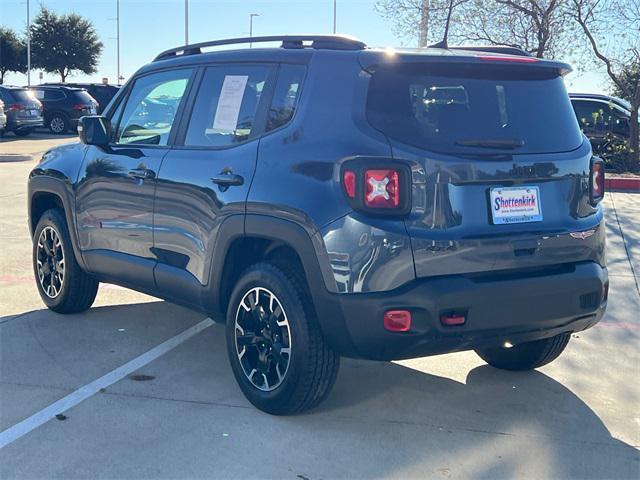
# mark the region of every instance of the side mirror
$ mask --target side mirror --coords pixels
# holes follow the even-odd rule
[[[78,134],[81,142],[87,145],[92,145],[100,147],[105,147],[109,144],[110,138],[110,124],[106,118],[102,116],[84,116],[80,118],[78,125]]]

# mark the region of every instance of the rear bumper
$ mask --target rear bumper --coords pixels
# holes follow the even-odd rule
[[[580,331],[595,325],[603,316],[606,306],[607,269],[594,262],[583,262],[532,270],[512,271],[463,276],[456,275],[416,280],[401,288],[380,293],[330,295],[333,307],[319,307],[319,311],[324,333],[330,343],[343,355],[382,360],[410,358],[498,345],[508,342],[515,344],[553,336],[560,333]],[[394,333],[386,331],[383,326],[384,311],[397,309],[408,310],[412,312],[412,326],[410,332]],[[466,315],[466,324],[458,326],[443,326],[439,316],[453,313]],[[327,314],[334,315],[330,321],[325,320]]]
[[[16,130],[29,129],[38,127],[42,127],[44,124],[43,118],[39,118],[37,119],[15,119],[7,122],[6,128],[9,130]]]

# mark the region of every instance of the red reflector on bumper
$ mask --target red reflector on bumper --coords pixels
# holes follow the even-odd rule
[[[389,310],[384,315],[384,328],[389,331],[396,332],[405,332],[410,330],[411,326],[411,312],[404,310]]]
[[[442,315],[440,318],[442,324],[446,326],[463,325],[466,321],[466,317],[463,315]]]

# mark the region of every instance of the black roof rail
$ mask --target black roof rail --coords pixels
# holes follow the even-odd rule
[[[166,59],[180,55],[192,55],[202,53],[202,48],[227,45],[251,43],[282,42],[282,48],[304,48],[306,42],[311,42],[310,47],[318,49],[351,50],[361,50],[366,48],[366,43],[349,36],[335,35],[280,35],[277,36],[247,37],[217,40],[182,46],[166,50],[155,57],[154,61]]]
[[[448,49],[457,50],[463,50],[484,52],[504,54],[522,56],[533,56],[528,52],[520,48],[509,46],[489,45],[491,46],[449,46]]]

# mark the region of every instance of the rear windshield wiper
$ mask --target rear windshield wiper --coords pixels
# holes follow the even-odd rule
[[[455,141],[456,145],[475,147],[489,148],[508,149],[513,149],[522,147],[524,145],[524,141],[520,139],[460,139]]]

